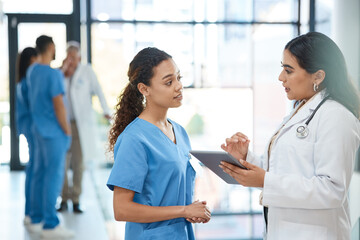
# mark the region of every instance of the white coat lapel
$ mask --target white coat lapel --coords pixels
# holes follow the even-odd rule
[[[283,129],[284,130],[291,127],[296,124],[300,123],[301,122],[305,122],[310,116],[315,109],[322,100],[324,98],[324,94],[321,92],[320,92],[309,102],[304,105],[290,120],[286,123]]]

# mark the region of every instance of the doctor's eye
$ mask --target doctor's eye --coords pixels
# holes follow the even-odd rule
[[[180,80],[184,77],[182,75],[178,75],[177,80],[180,81],[182,81]]]

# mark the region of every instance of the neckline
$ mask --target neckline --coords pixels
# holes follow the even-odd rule
[[[173,122],[168,118],[167,117],[167,121],[171,124],[173,133],[174,133],[174,141],[173,141],[162,131],[161,130],[159,127],[152,123],[146,120],[139,117],[136,118],[139,119],[144,122],[153,127],[154,128],[158,129],[156,130],[158,131],[169,141],[173,144],[177,146],[178,141],[177,140],[177,136]]]

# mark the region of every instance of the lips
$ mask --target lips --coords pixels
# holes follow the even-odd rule
[[[177,100],[182,100],[183,98],[182,94],[180,94],[175,97],[173,98]]]
[[[290,88],[285,87],[285,92],[289,92],[290,90]]]

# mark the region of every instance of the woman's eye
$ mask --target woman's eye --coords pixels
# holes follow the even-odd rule
[[[178,81],[182,81],[180,80],[184,77],[180,75],[178,77]]]
[[[172,83],[172,81],[169,81],[165,83],[165,85],[170,86]]]
[[[286,73],[290,74],[292,72],[290,71],[286,69],[285,68]]]

